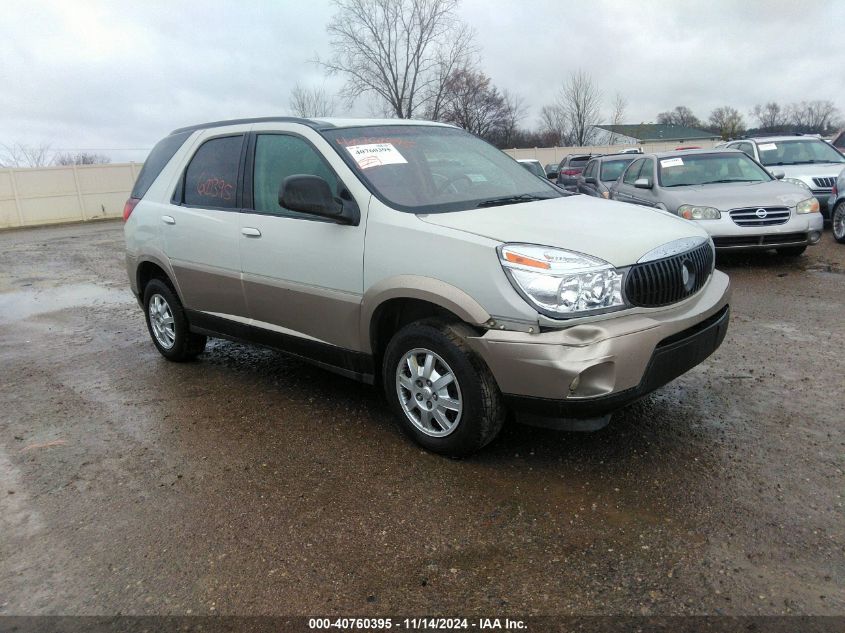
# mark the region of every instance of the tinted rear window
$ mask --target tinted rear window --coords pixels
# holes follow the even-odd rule
[[[243,139],[242,135],[212,138],[205,142],[195,153],[186,171],[184,190],[184,204],[209,208],[235,208],[238,176]]]
[[[130,195],[134,198],[142,198],[163,169],[189,136],[192,132],[184,132],[166,137],[157,143],[148,156],[141,170]]]

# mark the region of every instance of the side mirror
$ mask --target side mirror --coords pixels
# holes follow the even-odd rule
[[[780,180],[784,178],[785,176],[785,172],[781,170],[775,170],[771,172],[772,175],[775,179]]]
[[[586,177],[584,181],[588,184],[597,185],[598,183],[596,178],[591,176],[592,177]]]
[[[357,224],[358,216],[357,207],[349,195],[350,205],[344,205],[343,200],[335,198],[327,181],[318,176],[310,175],[294,175],[286,177],[282,182],[279,191],[279,204],[284,208],[327,218],[343,224]]]
[[[634,181],[634,188],[645,189],[650,189],[654,186],[650,178],[640,178]]]

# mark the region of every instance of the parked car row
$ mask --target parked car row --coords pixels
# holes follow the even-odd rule
[[[820,240],[825,219],[830,219],[835,239],[845,243],[845,185],[840,174],[845,166],[845,157],[833,144],[811,136],[780,136],[739,139],[723,143],[710,150],[686,145],[669,152],[643,154],[641,148],[631,148],[620,153],[603,155],[575,154],[565,156],[558,164],[546,164],[544,175],[568,191],[659,209],[700,224],[711,236],[718,250],[776,249],[782,255],[797,255]],[[542,168],[539,161],[532,161],[531,171],[539,176]]]

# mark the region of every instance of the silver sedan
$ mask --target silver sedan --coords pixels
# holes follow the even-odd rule
[[[779,181],[758,163],[740,150],[689,150],[645,155],[631,163],[623,174],[611,187],[610,197],[616,200],[660,209],[697,223],[708,232],[718,250],[754,250],[776,249],[782,255],[801,255],[807,246],[819,242],[823,225],[818,202],[807,189],[794,184]]]

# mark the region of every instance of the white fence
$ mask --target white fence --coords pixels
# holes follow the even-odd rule
[[[124,206],[142,165],[135,163],[98,165],[0,169],[0,229],[120,217]],[[605,154],[632,147],[617,145],[610,146],[509,149],[504,151],[515,158],[536,158],[543,164],[558,163],[566,154],[579,153]],[[644,152],[672,150],[682,144],[676,141],[641,145]],[[695,141],[683,144],[710,148],[717,144],[712,141]]]
[[[122,164],[0,169],[0,229],[7,228],[121,217],[125,202],[142,165],[135,163]]]

